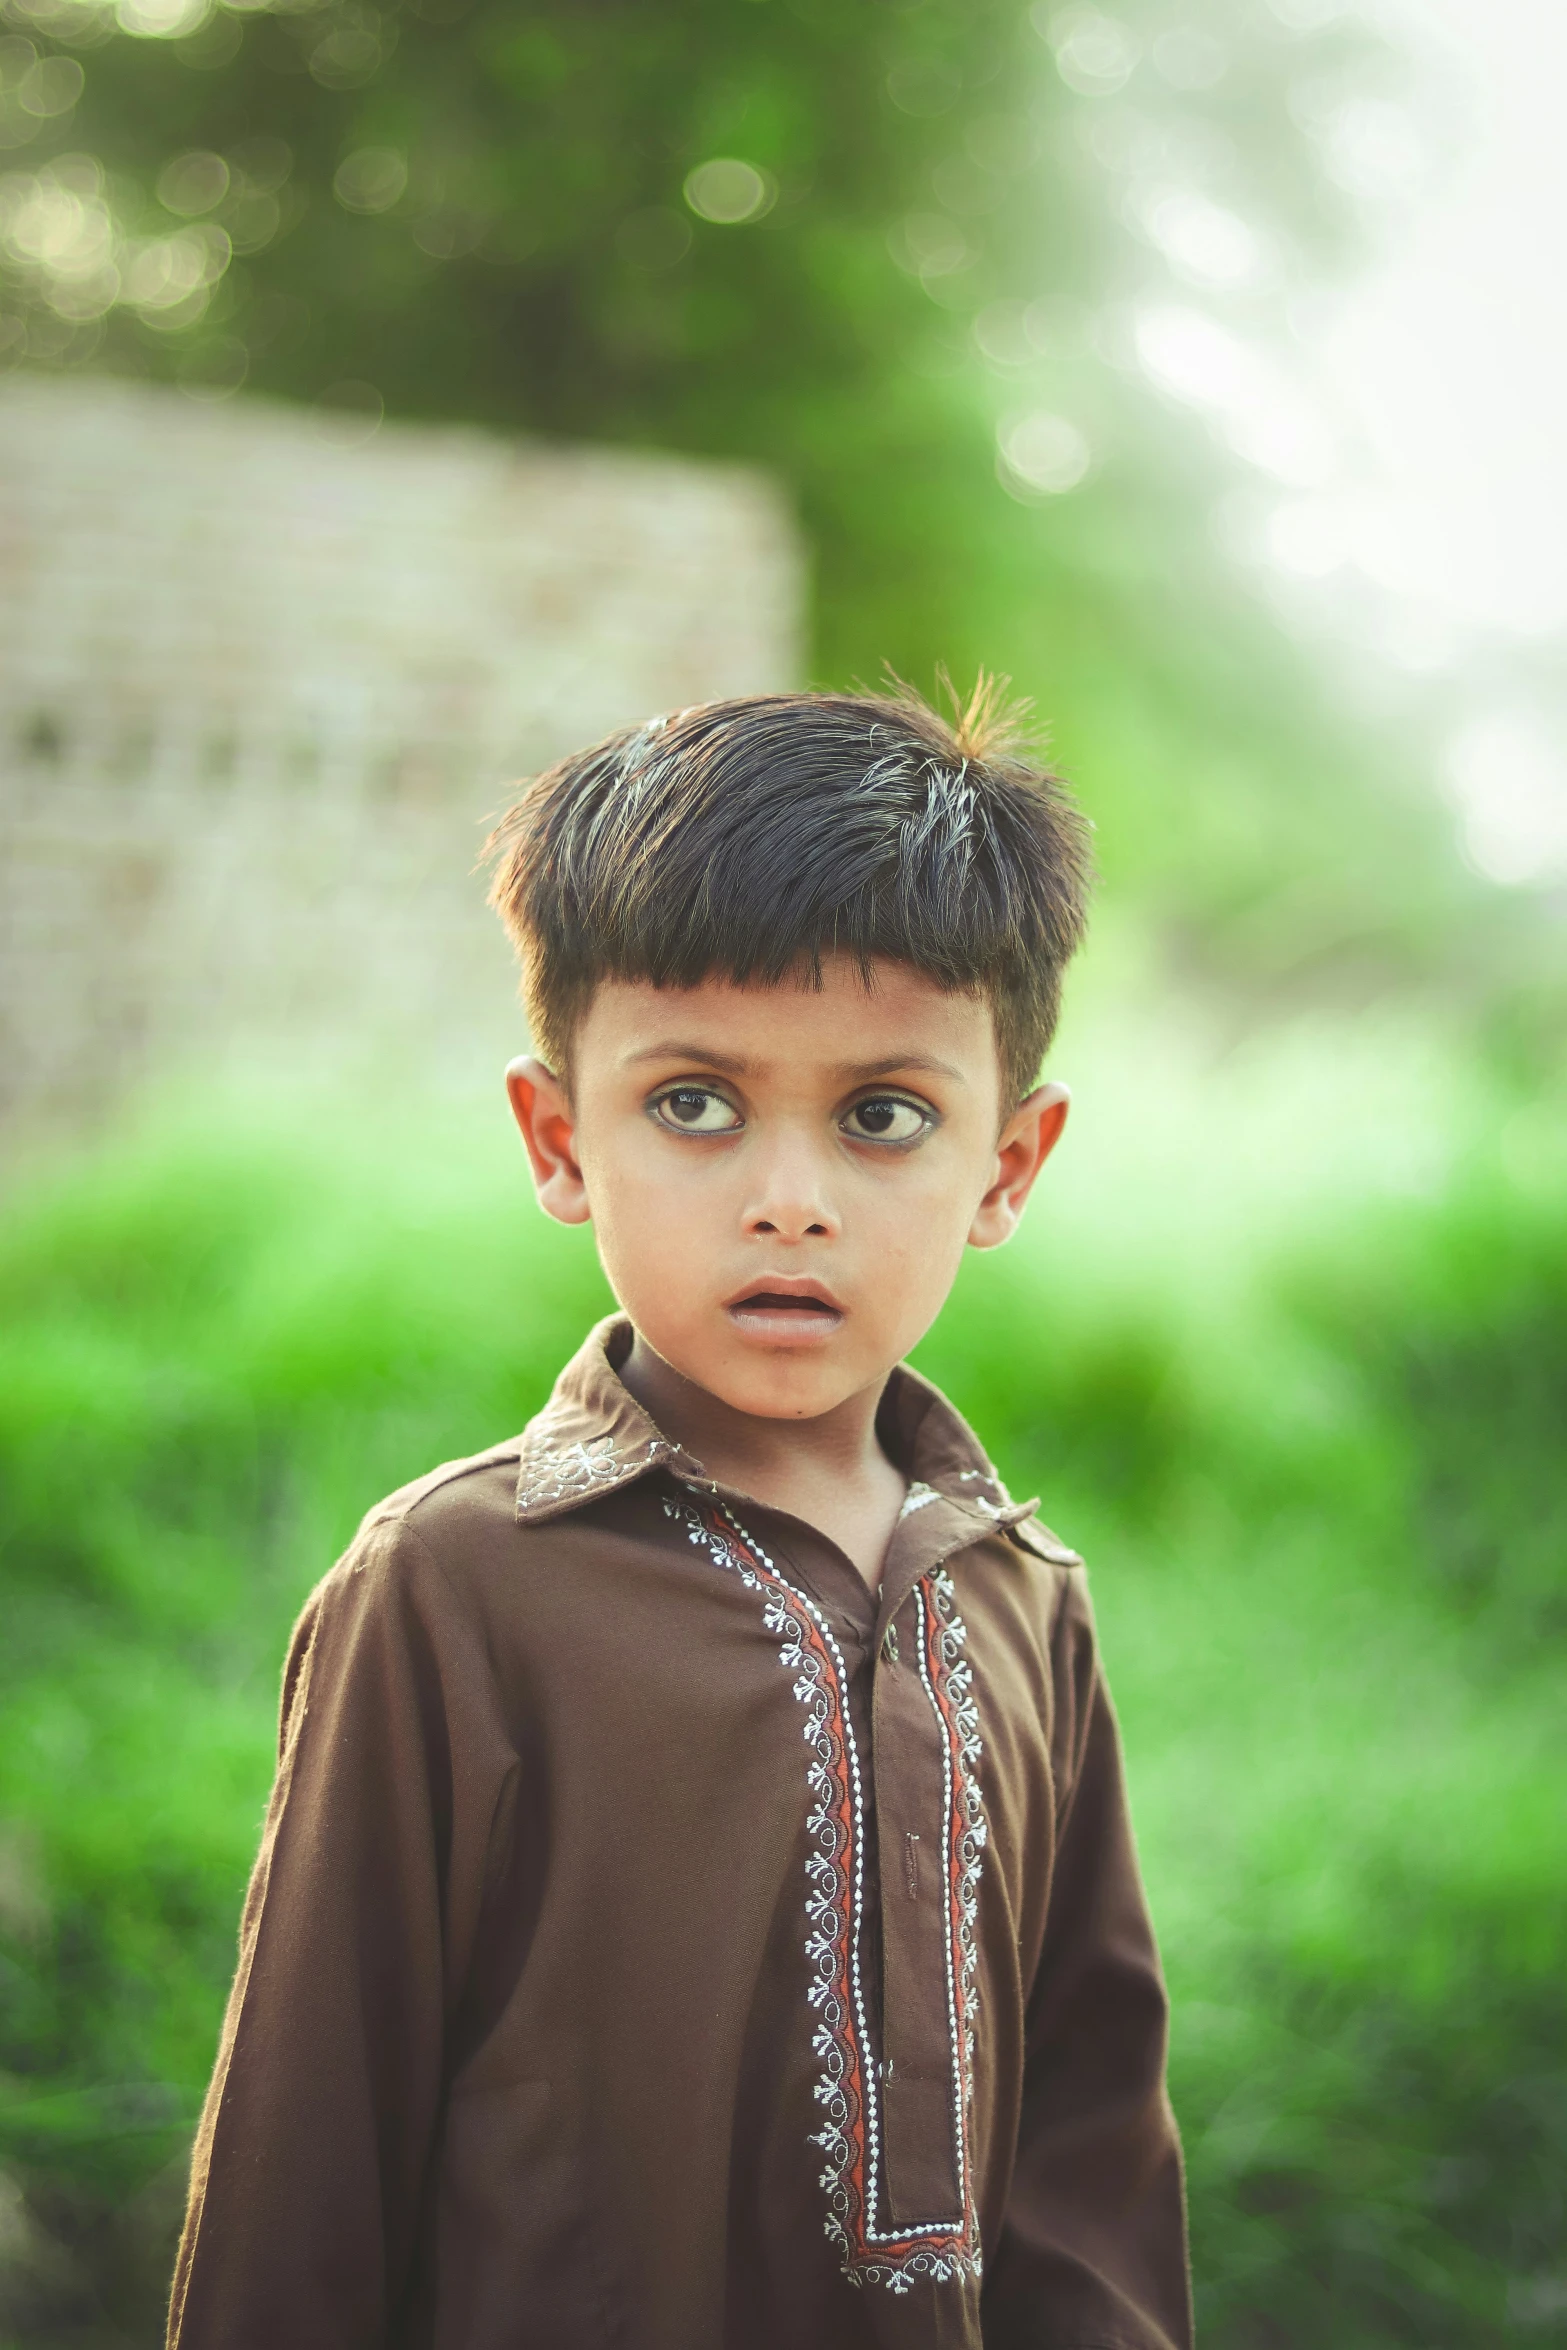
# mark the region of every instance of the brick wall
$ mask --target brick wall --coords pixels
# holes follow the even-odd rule
[[[508,782],[617,724],[698,699],[796,681],[801,561],[781,498],[758,474],[671,458],[515,444],[466,430],[386,427],[359,447],[323,440],[311,415],[254,401],[202,408],[175,394],[111,381],[0,376],[0,1118],[19,1125],[81,1121],[135,1082],[177,1071],[231,1073],[245,1053],[303,1055],[328,1068],[374,1058],[425,1075],[499,1061],[520,1044],[507,949],[472,870],[485,816],[506,800]]]

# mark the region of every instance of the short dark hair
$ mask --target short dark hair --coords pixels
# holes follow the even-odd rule
[[[572,1036],[599,983],[608,977],[685,988],[716,974],[740,984],[776,984],[792,972],[818,982],[824,954],[906,963],[944,988],[989,999],[1009,1106],[1029,1091],[1057,1022],[1063,969],[1084,933],[1089,828],[1059,781],[1027,748],[1019,710],[1005,705],[1002,682],[983,679],[950,723],[914,693],[759,695],[696,706],[615,734],[534,778],[486,844],[496,867],[490,895],[521,957],[523,998],[536,1050],[568,1083]]]

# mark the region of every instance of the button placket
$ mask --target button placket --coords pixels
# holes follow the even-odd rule
[[[928,2224],[957,2216],[961,2204],[952,2118],[952,2065],[947,1992],[947,1923],[940,1900],[930,1898],[940,1881],[944,1772],[943,1738],[919,1664],[920,1597],[911,1590],[887,1624],[878,1650],[872,1707],[873,1783],[879,1857],[883,2074],[884,2224],[902,2221]]]

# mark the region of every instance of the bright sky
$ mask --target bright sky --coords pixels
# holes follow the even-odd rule
[[[1167,155],[1106,116],[1096,153],[1122,176],[1121,209],[1170,268],[1131,321],[1136,363],[1163,394],[1201,413],[1247,467],[1247,481],[1215,519],[1235,554],[1270,571],[1286,608],[1388,663],[1443,679],[1442,709],[1455,712],[1439,775],[1473,865],[1505,885],[1567,884],[1567,433],[1567,0],[1267,0],[1283,25],[1306,36],[1291,105],[1329,174],[1360,199],[1371,258],[1354,284],[1294,299],[1289,348],[1266,348],[1238,322],[1230,298],[1268,290],[1280,266],[1265,224],[1242,220],[1198,184],[1171,183]],[[1096,98],[1120,90],[1140,60],[1136,37],[1096,9],[1034,11],[1068,86]],[[1002,428],[1002,477],[1022,495],[1056,495],[1084,477],[1088,451],[1068,422],[1038,415]],[[1310,34],[1356,8],[1409,59],[1404,82],[1346,90],[1312,71]],[[1207,86],[1225,70],[1222,44],[1191,28],[1155,39],[1147,64],[1175,90]]]
[[[1395,0],[1394,20],[1453,52],[1471,113],[1468,153],[1410,209],[1327,341],[1323,356],[1346,405],[1358,418],[1402,516],[1425,592],[1461,622],[1541,634],[1567,629],[1567,143],[1561,109],[1567,78],[1567,9],[1560,0]]]
[[[1461,153],[1386,213],[1380,259],[1343,304],[1303,331],[1304,355],[1362,448],[1354,478],[1294,516],[1296,570],[1326,572],[1341,553],[1384,594],[1390,645],[1404,637],[1413,663],[1448,661],[1462,679],[1468,654],[1477,680],[1511,647],[1519,681],[1560,650],[1567,633],[1567,145],[1560,105],[1567,78],[1567,5],[1546,0],[1361,0],[1421,49],[1445,58],[1468,116]],[[1522,682],[1510,687],[1480,687],[1448,748],[1443,777],[1470,861],[1495,881],[1520,885],[1567,882],[1567,702]]]

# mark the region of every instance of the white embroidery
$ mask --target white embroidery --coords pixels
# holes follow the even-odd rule
[[[808,1595],[790,1582],[722,1503],[700,1510],[665,1496],[663,1510],[747,1588],[764,1594],[763,1618],[807,1718],[807,1999],[820,2018],[811,2044],[823,2068],[814,2092],[825,2124],[811,2139],[825,2155],[826,2229],[851,2284],[879,2283],[901,2296],[914,2276],[941,2282],[980,2278],[981,2262],[968,2141],[974,2046],[977,1886],[987,1830],[974,1773],[982,1752],[961,1623],[949,1578],[941,1571],[917,1585],[921,1676],[941,1733],[944,1782],[943,1870],[948,1894],[946,1969],[954,2115],[962,2216],[959,2220],[879,2228],[881,2121],[860,1970],[864,1890],[863,1795],[857,1749],[848,1725],[847,1673],[829,1622]],[[926,1649],[936,1656],[933,1682]]]
[[[965,1497],[990,1519],[999,1520],[1014,1507],[1005,1484],[990,1471],[975,1469],[968,1469],[958,1472],[959,1482],[974,1485],[987,1485],[998,1498],[994,1502],[983,1493],[975,1492]]]
[[[972,2197],[970,2125],[975,2048],[975,2017],[979,2001],[977,1974],[977,1931],[978,1889],[988,1833],[977,1776],[983,1750],[971,1669],[965,1655],[967,1630],[958,1611],[951,1578],[942,1567],[928,1579],[929,1602],[936,1628],[937,1678],[944,1683],[947,1717],[952,1725],[955,1753],[944,1745],[947,1816],[946,1847],[956,1863],[950,1889],[952,1917],[947,1949],[949,2013],[954,2064],[954,2111],[964,2209]],[[921,1674],[939,1722],[943,1714],[926,1668],[927,1645],[921,1637]],[[918,1598],[924,1633],[924,1597]]]
[[[899,1523],[920,1509],[941,1498],[940,1494],[928,1484],[918,1481],[910,1484],[898,1516]]]
[[[612,1433],[564,1445],[553,1441],[547,1416],[525,1435],[522,1459],[523,1502],[526,1507],[542,1506],[627,1481],[670,1450],[664,1439],[652,1439],[645,1448],[645,1459],[636,1459],[619,1448]]]

